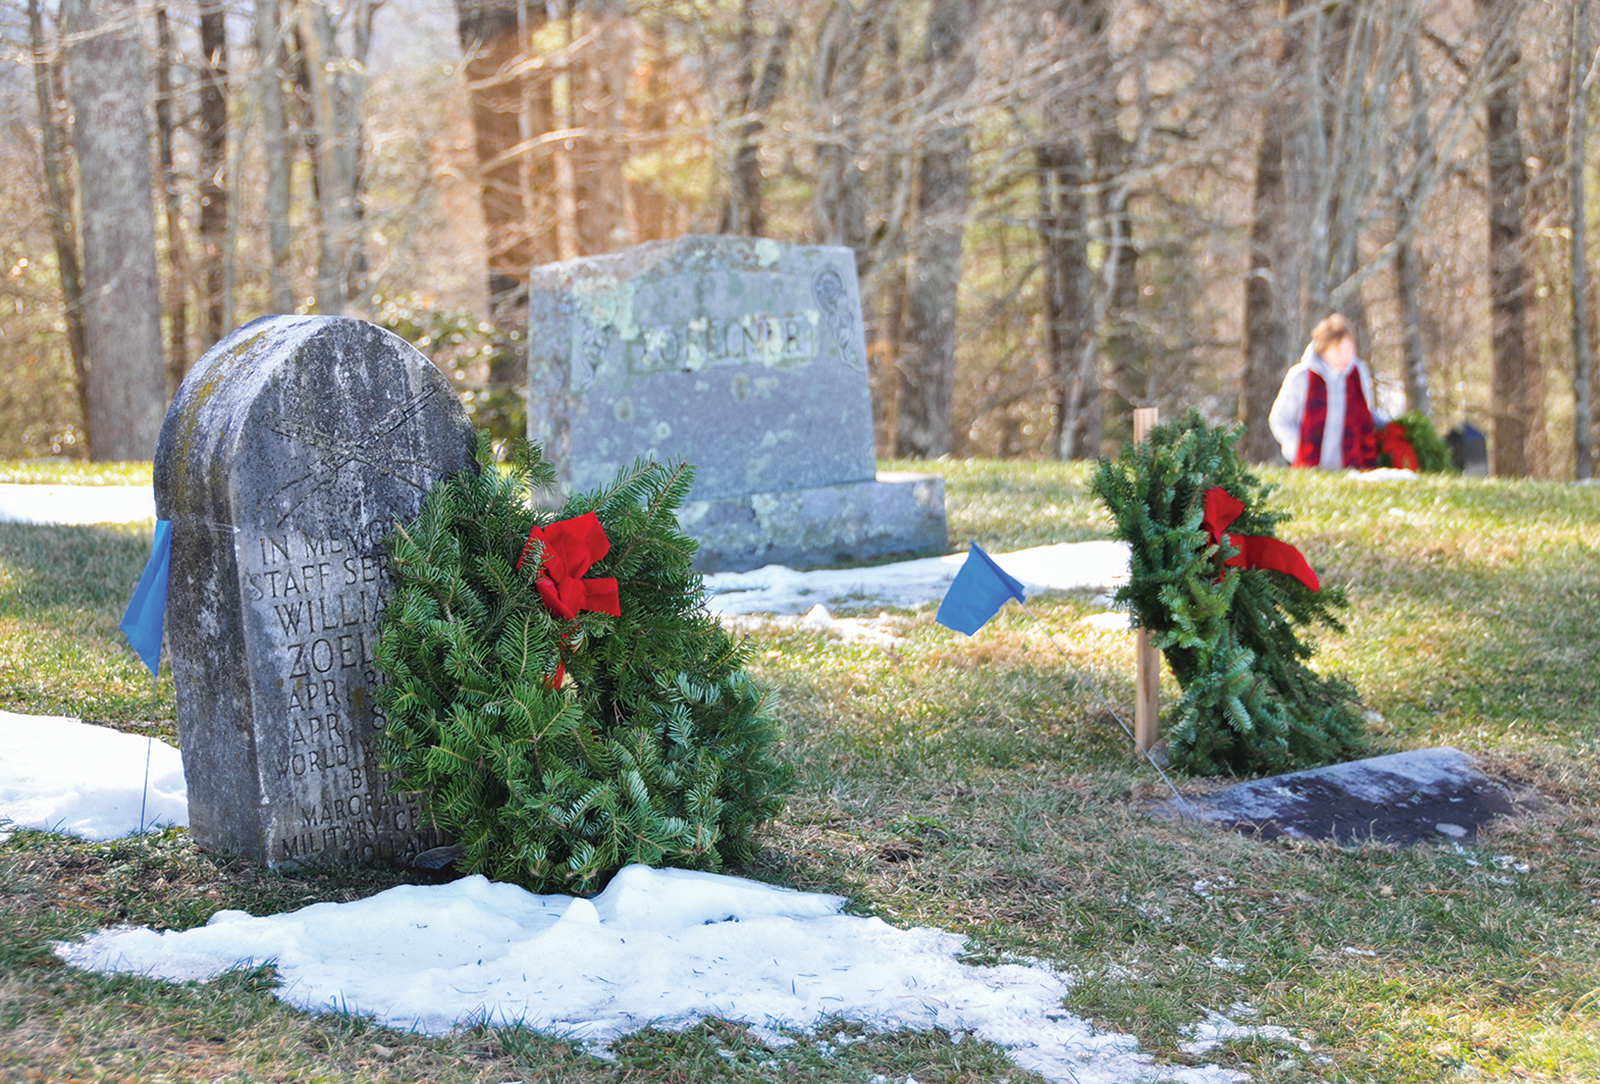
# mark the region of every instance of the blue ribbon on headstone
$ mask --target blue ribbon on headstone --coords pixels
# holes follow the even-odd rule
[[[156,520],[152,552],[119,627],[124,632],[133,648],[154,676],[159,671],[171,554],[171,521]]]
[[[1007,573],[974,541],[970,545],[968,557],[949,588],[936,616],[939,624],[970,636],[996,615],[1007,600],[1012,598],[1025,602],[1024,585]]]

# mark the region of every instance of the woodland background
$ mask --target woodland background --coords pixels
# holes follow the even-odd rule
[[[413,339],[455,380],[480,423],[507,434],[522,426],[521,289],[529,266],[691,232],[741,233],[853,247],[863,288],[880,454],[1081,458],[1114,449],[1129,433],[1132,406],[1198,407],[1213,421],[1243,420],[1251,459],[1274,458],[1265,412],[1317,318],[1338,309],[1355,321],[1387,411],[1423,410],[1441,430],[1467,419],[1489,433],[1494,474],[1589,478],[1593,474],[1595,319],[1586,269],[1596,35],[1591,0],[554,0],[187,0],[0,0],[0,455],[149,459],[166,402],[187,368],[226,331],[268,311],[364,315]]]

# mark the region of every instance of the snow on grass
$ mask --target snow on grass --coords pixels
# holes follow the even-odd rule
[[[801,572],[777,564],[742,573],[718,573],[705,576],[710,612],[722,616],[769,613],[787,614],[804,613],[820,602],[839,601],[909,607],[940,600],[968,556],[964,553],[863,568]],[[992,556],[1005,571],[1023,582],[1030,595],[1042,591],[1117,587],[1128,581],[1129,550],[1126,544],[1109,540],[1041,546]]]
[[[154,518],[156,513],[152,486],[101,486],[0,483],[0,522],[65,525],[136,522]]]
[[[138,832],[147,752],[149,756],[149,790],[144,812],[145,825],[188,825],[186,786],[179,751],[163,742],[61,717],[30,716],[0,711],[0,819],[18,827],[45,829],[104,841]]]
[[[139,973],[172,981],[207,980],[233,968],[275,963],[283,1001],[313,1012],[341,1011],[372,1017],[383,1024],[439,1035],[465,1023],[517,1024],[582,1040],[594,1049],[647,1026],[681,1030],[710,1015],[770,1029],[811,1030],[825,1021],[847,1017],[884,1030],[941,1028],[1005,1046],[1017,1064],[1053,1080],[1095,1084],[1161,1080],[1206,1084],[1242,1080],[1244,1075],[1216,1067],[1155,1066],[1130,1035],[1101,1032],[1061,1009],[1069,982],[1045,966],[972,967],[958,961],[966,938],[929,928],[896,929],[877,919],[842,914],[842,897],[805,893],[729,876],[634,866],[621,871],[595,900],[532,893],[474,875],[446,885],[398,887],[354,903],[318,903],[294,912],[257,918],[240,911],[219,911],[206,926],[182,932],[116,928],[55,949],[61,958],[83,969]]]

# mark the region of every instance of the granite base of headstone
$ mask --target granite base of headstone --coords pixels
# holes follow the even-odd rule
[[[408,343],[368,323],[344,318],[266,316],[220,341],[189,373],[166,417],[157,447],[154,478],[158,515],[174,523],[167,624],[192,833],[198,845],[279,866],[313,864],[402,864],[445,841],[424,818],[420,798],[392,793],[370,739],[383,727],[372,657],[378,618],[389,583],[381,542],[396,522],[416,515],[432,482],[471,463],[475,435],[461,404],[442,374]]]
[[[931,475],[876,472],[864,334],[853,254],[846,248],[781,244],[767,239],[695,235],[533,269],[529,289],[529,437],[541,443],[563,486],[572,491],[599,487],[637,457],[688,460],[698,473],[679,522],[700,543],[699,571],[743,571],[770,563],[814,565],[887,557],[942,554],[948,551],[942,478]]]

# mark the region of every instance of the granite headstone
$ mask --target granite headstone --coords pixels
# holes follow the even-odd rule
[[[403,863],[443,842],[423,819],[419,800],[391,793],[370,740],[385,722],[374,697],[373,634],[389,581],[380,542],[397,520],[415,516],[432,481],[470,463],[475,436],[459,400],[438,370],[405,341],[358,319],[266,316],[220,341],[188,374],[163,424],[155,455],[157,515],[174,523],[167,625],[193,837],[204,848],[234,852],[271,865]]]
[[[780,244],[768,239],[694,235],[534,268],[530,281],[529,428],[569,490],[599,487],[638,456],[686,460],[696,467],[696,482],[679,520],[700,543],[699,570],[745,570],[769,563],[814,564],[891,555],[943,554],[947,546],[942,480],[935,475],[877,474],[865,342],[853,254],[845,248]]]

